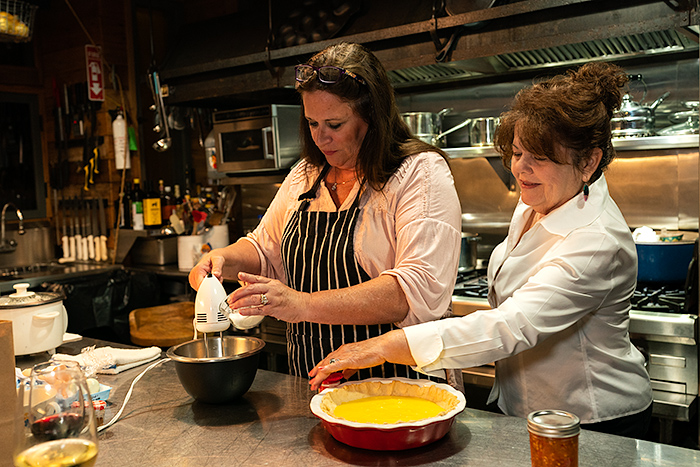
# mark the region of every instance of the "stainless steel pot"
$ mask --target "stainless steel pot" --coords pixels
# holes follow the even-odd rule
[[[620,109],[616,112],[611,120],[612,134],[613,137],[642,137],[653,136],[655,133],[655,116],[654,112],[656,108],[671,92],[665,92],[651,104],[647,106],[641,104],[633,101],[629,93],[625,94]]]
[[[673,125],[664,128],[658,131],[656,135],[663,136],[690,135],[700,134],[700,118],[698,111],[699,101],[690,101],[683,104],[689,109],[672,113],[668,118]]]
[[[472,121],[469,128],[470,142],[470,146],[479,147],[493,145],[495,133],[500,119],[493,117],[486,117],[484,118],[477,118]]]
[[[26,355],[48,351],[52,352],[63,343],[63,338],[67,328],[68,320],[67,313],[62,301],[63,297],[57,293],[28,291],[29,284],[25,283],[13,284],[16,292],[7,296],[0,297],[0,319],[12,321],[14,352],[15,356]]]
[[[427,112],[407,112],[400,114],[403,119],[417,138],[423,141],[438,147],[445,147],[445,136],[461,128],[469,123],[468,119],[444,132],[442,131],[443,125],[443,116],[452,111],[452,108],[446,108],[437,113]]]
[[[451,120],[458,121],[451,129],[442,134],[446,139],[446,143],[448,147],[464,147],[468,146],[481,147],[493,145],[495,133],[499,122],[499,117],[484,117],[454,120],[454,116],[445,117],[445,122],[449,125]]]
[[[428,143],[433,144],[434,137],[442,131],[442,117],[446,114],[453,110],[449,107],[448,109],[444,109],[437,113],[429,112],[406,112],[401,114],[402,119],[403,119],[417,138]]]
[[[662,237],[657,241],[635,241],[638,259],[638,270],[637,281],[642,282],[685,282],[689,266],[693,256],[694,244],[699,235],[694,232],[668,232],[666,237]],[[664,240],[664,238],[673,238],[673,240]]]
[[[458,270],[460,272],[467,272],[476,269],[477,263],[477,244],[481,239],[477,234],[469,233],[462,233],[459,265]]]

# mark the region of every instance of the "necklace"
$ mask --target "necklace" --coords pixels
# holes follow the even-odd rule
[[[339,184],[340,186],[344,185],[349,182],[355,181],[357,177],[356,176],[351,179],[345,181],[339,182],[338,181],[332,182],[326,180],[326,183],[331,183],[333,184],[329,187],[332,191],[336,191]]]

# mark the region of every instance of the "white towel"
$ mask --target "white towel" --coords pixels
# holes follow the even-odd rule
[[[89,369],[86,373],[116,374],[126,370],[149,362],[154,360],[160,356],[162,351],[159,347],[152,347],[137,349],[131,349],[115,348],[109,346],[97,348],[84,348],[79,355],[55,354],[52,358],[53,361],[76,361],[85,369]]]

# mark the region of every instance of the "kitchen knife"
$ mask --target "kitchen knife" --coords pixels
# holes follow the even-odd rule
[[[56,245],[62,245],[61,240],[59,221],[59,214],[58,195],[58,191],[55,187],[52,191],[53,195],[53,215],[56,233]]]
[[[63,199],[60,201],[61,211],[62,231],[61,244],[62,242],[63,258],[65,259],[69,259],[71,254],[70,255],[69,237],[67,236],[66,215],[66,209],[65,202]]]
[[[88,254],[88,259],[93,260],[95,259],[94,238],[92,230],[92,217],[91,200],[87,199],[83,202],[85,202],[85,214],[86,238],[86,242]]]
[[[73,252],[71,252],[71,245],[72,235],[68,236],[67,218],[69,217],[68,210],[68,206],[66,200],[62,198],[59,202],[59,206],[61,211],[62,233],[61,241],[63,253],[62,257],[57,260],[60,264],[75,261],[74,252],[74,242],[73,245]],[[72,231],[72,224],[69,229]]]
[[[97,199],[94,199],[91,201],[92,205],[92,216],[91,220],[94,246],[94,258],[97,262],[101,260],[100,243],[100,231],[98,221],[98,206],[101,200]]]
[[[56,169],[51,172],[55,182],[54,188],[63,190],[65,181],[63,177],[63,149],[66,137],[64,133],[63,112],[60,93],[55,77],[52,80],[53,90],[56,108],[56,147],[58,152]]]
[[[72,212],[68,213],[70,209],[70,200],[64,200],[65,206],[66,206],[65,211],[67,213],[68,221],[69,233],[70,231],[69,240],[69,258],[71,261],[75,261],[77,257],[76,246],[74,225],[72,221]]]
[[[99,203],[100,237],[100,258],[103,262],[108,260],[107,242],[107,233],[105,212],[104,205],[104,199],[98,199]]]
[[[83,245],[81,232],[80,217],[80,210],[79,201],[77,198],[73,198],[74,215],[73,216],[75,228],[76,252],[76,259],[81,262],[84,258],[83,253]]]

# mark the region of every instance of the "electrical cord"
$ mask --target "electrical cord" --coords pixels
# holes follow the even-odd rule
[[[134,378],[126,395],[123,403],[121,407],[115,416],[107,423],[98,427],[97,431],[100,432],[106,429],[114,424],[119,418],[123,412],[129,400],[133,390],[134,386],[145,374],[147,372],[155,367],[171,360],[170,358],[164,358],[157,361],[149,366],[144,370],[140,374]]]

